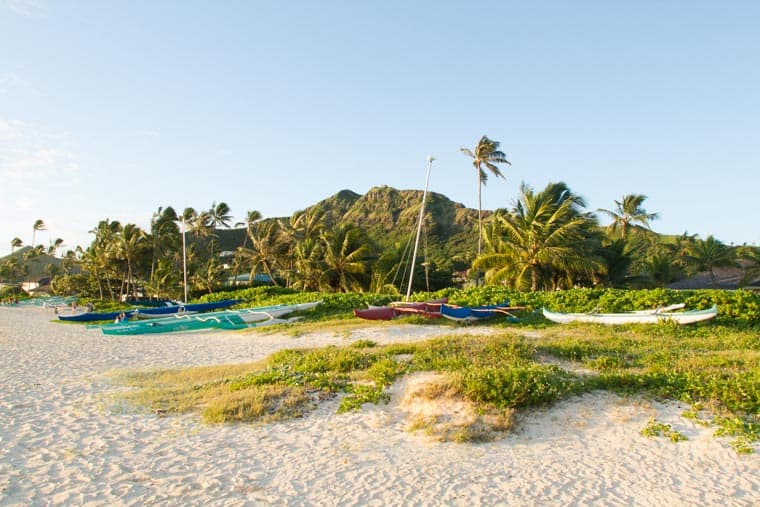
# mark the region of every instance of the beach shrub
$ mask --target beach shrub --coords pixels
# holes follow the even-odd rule
[[[475,405],[480,415],[551,403],[566,397],[598,389],[622,393],[685,401],[693,405],[692,413],[708,406],[714,420],[700,419],[705,424],[716,424],[719,435],[731,436],[736,452],[750,452],[760,439],[760,336],[752,326],[742,327],[726,321],[708,326],[551,326],[523,337],[511,330],[491,336],[448,336],[417,343],[382,345],[364,339],[338,347],[282,350],[255,364],[190,369],[156,374],[139,374],[133,382],[142,390],[133,399],[154,409],[177,413],[200,411],[209,421],[260,420],[304,414],[317,402],[342,394],[339,411],[357,410],[365,403],[387,402],[387,387],[400,376],[412,372],[438,372],[446,378],[445,391]],[[584,366],[590,372],[574,373],[545,362],[550,357]],[[437,428],[444,420],[438,419],[430,424]]]
[[[533,406],[550,403],[563,398],[570,394],[580,393],[585,390],[584,384],[576,376],[551,365],[527,364],[529,365],[514,365],[508,368],[484,368],[470,367],[461,373],[461,382],[465,396],[471,400],[501,407],[513,408]]]

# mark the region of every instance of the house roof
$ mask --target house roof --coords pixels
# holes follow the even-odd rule
[[[712,288],[733,290],[745,286],[760,285],[760,278],[747,283],[745,279],[746,272],[743,267],[721,267],[713,269],[714,278],[706,271],[698,273],[688,278],[677,281],[667,285],[667,288],[676,289],[705,289]]]

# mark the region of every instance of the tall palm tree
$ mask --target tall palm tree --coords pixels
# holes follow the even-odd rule
[[[226,203],[222,202],[219,203],[213,202],[208,213],[209,221],[212,228],[216,229],[221,227],[228,228],[231,220],[230,209]]]
[[[117,243],[117,236],[120,232],[122,227],[119,221],[112,221],[106,219],[100,221],[96,227],[88,232],[96,235],[92,243],[83,254],[83,261],[85,268],[95,276],[98,286],[100,297],[102,300],[104,296],[102,283],[105,281],[111,299],[115,299],[113,288],[111,282],[112,276],[117,273],[114,263],[115,256],[112,253]]]
[[[604,270],[604,262],[592,253],[595,247],[593,230],[597,224],[592,214],[581,211],[585,203],[581,198],[573,194],[564,183],[550,183],[542,192],[536,192],[526,184],[522,184],[520,198],[512,211],[496,213],[496,219],[503,238],[497,242],[494,252],[483,255],[475,260],[473,267],[486,270],[486,282],[509,284],[518,289],[538,290],[542,288],[555,288],[560,285],[571,286],[576,278],[591,277],[594,273]]]
[[[35,245],[36,237],[36,232],[41,230],[45,230],[46,227],[43,220],[37,219],[33,225],[33,234],[31,246],[33,250],[37,247]],[[28,283],[31,284],[31,268],[28,271],[29,276]],[[29,258],[33,258],[37,256],[33,252]],[[28,258],[24,260],[29,260]]]
[[[150,282],[154,278],[156,266],[159,259],[166,257],[171,253],[178,249],[180,234],[179,228],[177,224],[178,218],[175,210],[170,206],[165,208],[159,207],[152,217],[151,222],[150,239],[152,247],[152,255],[150,273]]]
[[[628,229],[631,228],[638,230],[649,229],[649,221],[659,218],[658,213],[648,213],[642,206],[643,202],[647,199],[647,196],[639,194],[628,194],[623,196],[621,201],[615,200],[615,210],[597,209],[597,211],[606,215],[612,219],[609,230],[613,233],[619,230],[621,238],[625,240],[627,236]]]
[[[245,247],[252,228],[255,223],[262,219],[262,215],[259,211],[255,210],[248,210],[246,214],[246,218],[244,222],[237,222],[234,227],[245,226],[245,231],[244,240],[242,246]]]
[[[135,263],[141,251],[145,247],[146,234],[141,228],[134,224],[126,224],[122,229],[118,237],[118,250],[119,254],[126,262],[127,271],[126,276],[126,292],[135,297],[135,290],[136,286],[135,282],[134,269]]]
[[[261,220],[262,216],[260,212],[256,210],[248,210],[246,214],[246,220],[243,222],[236,222],[235,227],[245,226],[245,232],[242,247],[246,249],[247,241],[251,233],[251,229],[255,223]],[[233,283],[237,284],[237,278],[240,265],[240,256],[236,253],[233,263],[232,277]]]
[[[47,228],[46,227],[43,220],[39,219],[34,222],[33,227],[33,236],[31,246],[33,247],[35,246],[36,236],[36,232],[41,230],[45,230]]]
[[[183,211],[182,218],[189,232],[190,232],[198,239],[206,238],[213,234],[213,228],[211,222],[211,217],[209,211],[196,212],[195,208],[189,207]]]
[[[512,165],[507,159],[505,154],[499,150],[500,143],[490,139],[485,135],[483,135],[473,151],[467,148],[460,148],[460,151],[472,159],[472,163],[476,170],[478,181],[478,226],[479,234],[477,255],[480,256],[482,247],[482,238],[483,234],[482,223],[482,203],[481,199],[482,187],[486,184],[488,176],[483,167],[484,166],[493,174],[498,177],[505,178],[496,164],[503,164]]]

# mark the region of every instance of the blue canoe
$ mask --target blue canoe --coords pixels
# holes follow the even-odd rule
[[[192,313],[198,313],[223,309],[234,305],[241,302],[241,300],[224,300],[222,301],[205,303],[185,304],[177,304],[168,306],[144,309],[136,309],[132,311],[132,315],[138,313],[142,315],[170,315],[183,312]]]
[[[507,303],[499,305],[487,305],[471,307],[462,307],[449,305],[445,304],[441,306],[441,315],[449,319],[462,322],[469,322],[489,318],[500,315],[505,316],[511,321],[517,321],[516,317],[509,312],[522,309],[522,307],[510,307]]]
[[[184,307],[184,311],[193,312],[201,312],[217,310],[227,308],[241,302],[241,300],[225,300],[216,302],[176,305],[163,307],[140,309],[122,310],[111,312],[97,313],[99,312],[87,312],[71,315],[58,315],[59,319],[64,321],[87,322],[114,320],[123,312],[127,317],[132,317],[136,312],[149,315],[170,315],[178,312]]]

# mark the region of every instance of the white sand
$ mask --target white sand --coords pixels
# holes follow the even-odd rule
[[[498,442],[485,444],[436,443],[405,431],[405,414],[399,405],[405,382],[394,385],[391,405],[366,406],[361,412],[337,415],[335,400],[300,420],[263,426],[205,426],[192,417],[164,417],[120,412],[103,400],[116,388],[103,373],[113,369],[243,362],[259,359],[280,348],[344,344],[363,337],[379,342],[420,340],[451,329],[419,326],[371,328],[347,336],[325,333],[303,336],[216,333],[131,337],[106,337],[96,330],[48,322],[53,314],[41,309],[0,308],[0,505],[539,505],[760,505],[760,454],[737,455],[725,439],[713,438],[712,431],[679,416],[686,406],[623,399],[604,393],[588,395],[521,416],[517,432]],[[639,432],[653,416],[690,438],[679,443],[642,437]]]

